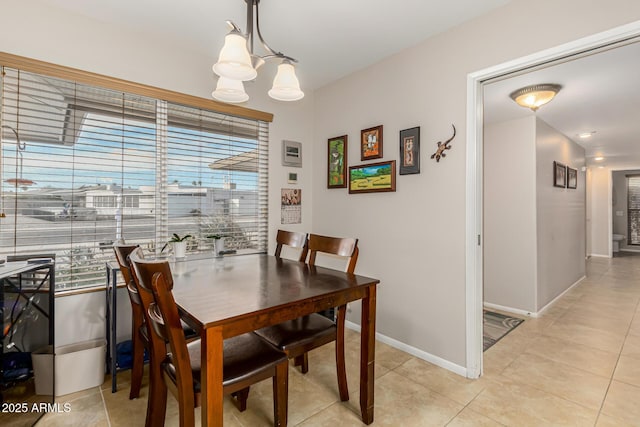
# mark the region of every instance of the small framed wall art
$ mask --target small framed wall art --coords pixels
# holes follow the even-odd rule
[[[382,192],[392,192],[396,191],[396,160],[383,162],[353,166],[349,166],[349,194],[359,193]]]
[[[577,169],[574,169],[567,166],[566,171],[567,169],[567,188],[572,189],[576,189],[577,187]]]
[[[554,161],[554,186],[564,188],[566,187],[566,167],[564,164]]]
[[[399,175],[416,174],[420,173],[420,127],[415,127],[413,128],[407,129],[400,131],[400,160]]]
[[[283,140],[282,151],[282,166],[302,167],[302,144],[299,142]]]
[[[383,156],[383,125],[361,130],[361,161],[382,158]]]
[[[345,135],[340,136],[328,139],[328,177],[327,188],[347,188],[347,160],[348,136]]]

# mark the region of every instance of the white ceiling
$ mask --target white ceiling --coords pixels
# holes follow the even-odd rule
[[[554,65],[494,83],[486,84],[484,92],[484,115],[486,123],[512,119],[535,114],[530,110],[519,106],[508,97],[512,91],[532,84],[547,83],[556,83],[564,86],[554,100],[540,108],[536,114],[547,123],[584,147],[586,151],[588,164],[603,165],[614,168],[635,168],[640,166],[640,80],[637,73],[640,68],[640,42],[624,46]],[[582,140],[577,135],[586,132],[595,132],[591,138]],[[604,160],[599,162],[592,160],[597,156],[604,156]]]
[[[265,40],[272,48],[298,60],[298,75],[303,90],[314,90],[404,49],[418,44],[429,37],[506,4],[508,0],[262,0],[259,6],[261,31]],[[211,56],[215,60],[223,44],[224,37],[229,30],[224,21],[231,20],[246,32],[246,4],[244,0],[41,0],[43,3],[128,29]],[[255,53],[264,53],[256,41]]]
[[[271,47],[299,60],[298,74],[303,90],[314,90],[448,29],[505,4],[510,0],[329,0],[317,1],[285,0],[261,0],[260,5],[261,32]],[[535,83],[558,83],[564,86],[556,99],[536,112],[543,120],[569,137],[585,146],[588,158],[603,154],[608,167],[640,167],[640,144],[635,135],[640,135],[640,80],[636,77],[640,66],[640,43],[561,64],[494,83],[485,86],[485,117],[487,121],[507,120],[533,113],[513,103],[508,95],[514,90]],[[228,30],[225,21],[231,20],[246,30],[246,5],[244,0],[39,0],[43,3],[151,37],[207,55],[215,60]],[[596,132],[588,142],[579,141],[576,134],[590,131]],[[256,51],[261,54],[261,48],[256,45]]]

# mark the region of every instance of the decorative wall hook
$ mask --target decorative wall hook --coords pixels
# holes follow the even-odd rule
[[[456,134],[456,129],[454,125],[452,123],[453,131],[453,136],[443,143],[438,141],[437,145],[438,147],[436,151],[432,156],[431,154],[431,159],[435,158],[438,163],[441,157],[446,157],[446,153],[443,151],[448,150],[450,150],[452,147],[448,144],[455,138]]]

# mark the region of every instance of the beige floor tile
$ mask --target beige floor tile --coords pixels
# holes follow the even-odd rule
[[[474,398],[487,386],[491,383],[491,380],[485,377],[475,380],[471,380],[422,360],[413,358],[392,371],[429,389],[445,396],[463,405],[467,404]]]
[[[355,408],[353,408],[341,403],[335,403],[326,409],[308,418],[299,424],[297,426],[304,427],[362,427],[363,425],[360,414],[355,412]],[[374,425],[378,425],[377,420],[377,414],[374,413]]]
[[[462,410],[463,406],[412,381],[407,381],[407,378],[392,371],[375,381],[375,403],[374,422],[375,426],[405,427],[444,426]],[[359,396],[355,396],[348,404],[354,412],[359,414]]]
[[[575,403],[523,384],[507,381],[500,384],[492,384],[480,393],[467,407],[472,410],[508,426],[594,426],[597,414],[597,410],[588,409]]]
[[[446,427],[499,427],[504,425],[497,422],[468,408],[466,408],[456,416]]]
[[[56,402],[62,404],[68,403],[70,408],[69,412],[51,413],[46,414],[37,424],[38,427],[59,427],[76,426],[99,427],[108,427],[109,423],[102,397],[97,387],[87,391],[76,393],[58,398],[57,397]]]
[[[551,327],[544,331],[544,335],[584,345],[605,351],[619,353],[621,349],[626,335],[620,334],[610,333],[600,330],[591,328],[583,325],[573,324],[563,324],[556,322]]]
[[[514,381],[526,384],[554,395],[596,410],[600,408],[609,384],[609,378],[598,376],[563,363],[553,361],[544,357],[532,354],[524,354],[517,359],[504,371],[502,375]]]
[[[627,337],[624,344],[622,351],[622,355],[640,360],[640,335],[635,335],[630,333]]]
[[[640,405],[637,403],[640,402],[640,387],[630,385],[616,381],[612,381],[602,409],[602,413],[608,416],[622,420],[633,425],[640,425]]]
[[[640,387],[640,361],[634,358],[629,357],[625,356],[620,356],[613,378],[614,380],[628,384]]]
[[[528,348],[527,353],[534,354],[577,368],[587,371],[600,376],[610,378],[614,371],[618,357],[617,353],[600,350],[594,348],[548,336],[541,336]]]
[[[639,423],[630,423],[624,420],[617,418],[612,417],[601,413],[599,416],[595,426],[598,427],[638,427]]]

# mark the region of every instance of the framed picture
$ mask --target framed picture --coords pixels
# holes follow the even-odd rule
[[[382,125],[363,130],[361,130],[361,161],[382,158],[383,156],[383,126]]]
[[[348,135],[343,135],[328,139],[328,188],[347,188],[347,159]]]
[[[302,167],[302,152],[301,154],[302,144],[299,142],[283,140],[282,151],[282,166]]]
[[[349,166],[349,193],[392,192],[396,191],[396,160],[355,166]]]
[[[572,189],[576,189],[577,187],[577,169],[574,169],[567,166],[566,170],[567,174],[567,188]]]
[[[293,184],[297,183],[298,178],[298,174],[293,172],[289,172],[287,182]]]
[[[554,186],[564,188],[566,187],[566,167],[564,164],[554,161]]]
[[[416,174],[420,173],[420,127],[415,127],[413,128],[407,129],[400,131],[400,160],[399,175]]]

